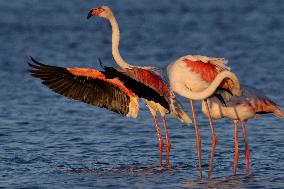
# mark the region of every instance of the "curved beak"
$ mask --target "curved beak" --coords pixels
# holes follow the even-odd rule
[[[93,16],[92,12],[94,11],[92,10],[90,10],[87,16],[87,20],[88,19]]]
[[[227,106],[224,99],[221,94],[216,94],[213,96],[217,97],[217,98],[223,105],[227,107]]]

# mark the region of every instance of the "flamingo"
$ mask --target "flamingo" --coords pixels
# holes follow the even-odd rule
[[[182,108],[182,107],[176,100],[173,92],[167,84],[164,79],[163,73],[159,68],[148,66],[143,67],[130,65],[121,57],[119,49],[120,33],[118,24],[114,15],[110,8],[106,6],[103,6],[98,8],[92,8],[89,12],[87,17],[88,19],[94,16],[98,16],[105,19],[109,21],[112,29],[112,54],[115,61],[118,64],[119,68],[108,67],[104,67],[108,72],[110,77],[116,77],[124,82],[126,77],[137,83],[140,83],[140,85],[146,86],[152,89],[152,93],[150,90],[146,93],[137,92],[138,96],[144,100],[151,113],[153,117],[157,133],[158,143],[159,141],[160,159],[160,165],[162,165],[163,141],[161,136],[160,129],[156,116],[157,112],[160,112],[163,122],[164,129],[166,140],[166,165],[169,165],[169,157],[171,145],[166,123],[165,114],[169,113],[178,117],[182,123],[188,124],[191,123],[191,120]],[[142,90],[138,88],[138,87],[132,86],[131,90],[135,92]],[[158,97],[150,99],[149,97],[154,95]],[[127,86],[127,83],[124,84]]]
[[[180,104],[176,101],[174,96],[160,96],[158,92],[146,85],[133,79],[127,75],[118,71],[122,71],[111,67],[104,67],[105,71],[100,71],[90,68],[69,68],[52,66],[41,63],[33,58],[30,58],[33,63],[29,63],[29,65],[32,69],[30,71],[33,76],[41,79],[43,84],[50,88],[53,91],[69,98],[77,100],[100,107],[102,107],[125,116],[135,118],[137,117],[139,110],[138,98],[142,97],[148,104],[148,106],[154,118],[156,126],[160,150],[160,166],[162,166],[162,159],[163,143],[161,133],[157,123],[155,111],[159,110],[163,118],[164,128],[166,135],[167,145],[166,164],[169,165],[170,141],[166,125],[166,121],[164,117],[166,113],[171,113],[172,115],[176,116],[183,122],[187,124],[191,121],[187,114],[185,112]],[[173,104],[168,104],[168,100]],[[170,107],[172,111],[170,112]]]
[[[207,104],[206,99],[211,96],[215,94],[222,101],[220,94],[217,94],[222,90],[226,90],[234,95],[239,96],[240,94],[240,86],[239,81],[237,77],[234,73],[230,72],[230,68],[226,65],[228,61],[222,58],[214,58],[205,56],[195,55],[187,55],[177,59],[177,60],[170,64],[169,64],[167,68],[170,85],[173,91],[182,96],[188,98],[190,103],[193,116],[194,125],[196,134],[196,144],[198,159],[198,164],[200,177],[202,177],[201,160],[201,141],[195,113],[194,103],[193,100],[204,100],[205,104]],[[215,131],[211,117],[209,116],[209,120],[212,136],[212,145],[211,150],[210,163],[208,173],[208,177],[210,178],[212,168],[213,164],[213,159],[217,142]],[[209,109],[207,109],[209,115],[210,115]]]
[[[245,126],[245,122],[250,119],[257,117],[263,114],[272,114],[277,117],[283,118],[284,116],[283,112],[277,104],[272,101],[267,97],[263,95],[257,90],[251,87],[245,85],[241,85],[241,96],[237,97],[238,96],[232,96],[225,92],[222,95],[225,101],[226,105],[221,104],[215,97],[209,98],[209,103],[211,103],[209,107],[211,115],[209,115],[207,110],[208,108],[208,104],[202,102],[202,111],[208,118],[209,116],[215,119],[228,118],[233,120],[234,126],[234,175],[236,175],[238,158],[239,158],[238,139],[238,124],[240,120],[242,124],[242,131],[244,139],[245,147],[246,172],[247,176],[249,173],[249,157],[250,155],[248,143]]]

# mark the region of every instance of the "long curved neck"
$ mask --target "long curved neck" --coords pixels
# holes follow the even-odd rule
[[[113,15],[109,17],[108,20],[110,22],[112,29],[112,54],[114,59],[119,66],[123,68],[127,68],[132,67],[128,64],[127,64],[121,56],[119,50],[120,33],[118,24],[114,16]]]
[[[184,85],[184,89],[179,92],[180,95],[188,98],[194,100],[202,100],[207,98],[213,95],[216,90],[221,83],[225,78],[231,79],[234,85],[232,86],[234,86],[231,90],[232,94],[236,96],[240,96],[241,94],[239,81],[235,74],[229,71],[222,71],[222,72],[218,74],[211,84],[204,90],[200,92],[194,92],[192,91]]]

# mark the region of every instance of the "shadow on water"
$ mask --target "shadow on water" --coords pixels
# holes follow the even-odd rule
[[[181,171],[185,171],[193,168],[192,167],[191,165],[183,164],[177,164],[169,166],[165,166],[149,165],[134,164],[132,165],[125,165],[114,167],[102,167],[94,168],[82,167],[84,168],[76,167],[77,168],[71,167],[66,167],[63,165],[58,166],[58,169],[64,172],[77,173],[81,173],[102,174],[118,174],[133,175],[140,176],[155,175],[164,173],[168,173]],[[110,164],[106,163],[99,163],[101,162],[95,164],[105,165],[106,166]]]
[[[262,180],[266,178],[261,177],[251,174],[247,176],[243,175],[230,176],[220,177],[214,177],[210,179],[203,177],[201,180],[196,174],[196,178],[184,178],[190,176],[184,173],[196,168],[189,164],[174,164],[169,167],[165,166],[161,167],[156,165],[148,165],[134,164],[132,165],[125,165],[114,167],[100,167],[96,168],[82,167],[66,167],[62,165],[57,168],[63,172],[75,174],[89,174],[102,175],[106,176],[109,175],[116,176],[114,175],[127,176],[135,176],[142,177],[140,176],[150,177],[148,176],[154,177],[158,177],[162,175],[179,175],[180,172],[183,176],[181,177],[183,178],[178,181],[181,188],[240,188],[249,187],[250,183],[252,183],[258,180]],[[103,162],[104,166],[108,166],[109,164]]]
[[[187,181],[183,183],[182,184],[183,187],[194,188],[242,188],[249,184],[251,182],[255,180],[255,176],[253,174],[248,176],[240,175],[224,177],[216,177],[211,179],[207,179],[191,180]]]

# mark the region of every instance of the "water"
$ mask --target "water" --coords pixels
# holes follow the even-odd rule
[[[230,66],[245,84],[255,86],[284,108],[284,92],[283,83],[284,66],[283,62],[284,42],[284,2],[279,0],[269,1],[223,0],[219,1],[175,0],[154,1],[149,0],[137,1],[124,0],[116,1],[86,1],[72,0],[65,2],[55,0],[43,1],[32,0],[28,1],[22,0],[13,3],[1,0],[0,5],[0,77],[0,100],[0,186],[10,188],[190,188],[284,188],[284,139],[283,120],[268,116],[249,121],[247,125],[247,131],[251,152],[251,173],[245,177],[244,144],[240,131],[240,156],[237,176],[233,176],[233,127],[230,120],[215,121],[218,140],[213,171],[211,180],[206,178],[211,146],[211,134],[207,120],[201,113],[198,105],[198,118],[202,140],[202,161],[204,178],[200,180],[198,175],[194,128],[181,125],[175,118],[167,117],[172,144],[171,159],[172,168],[157,168],[159,158],[155,130],[151,116],[145,105],[141,103],[141,110],[137,119],[128,119],[103,109],[66,99],[51,92],[36,79],[31,77],[26,70],[26,62],[31,55],[49,64],[63,66],[93,67],[99,69],[98,58],[102,58],[105,65],[114,65],[111,55],[110,27],[106,22],[96,17],[86,21],[86,16],[90,8],[107,4],[113,9],[121,27],[121,53],[129,63],[136,65],[154,65],[162,68],[175,59],[185,54],[200,54],[218,57],[225,57],[230,60]],[[189,112],[189,106],[185,99],[179,98]]]

